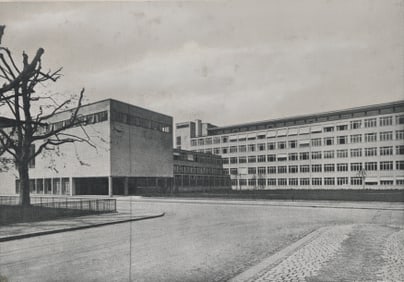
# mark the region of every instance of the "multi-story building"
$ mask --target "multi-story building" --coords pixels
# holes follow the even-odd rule
[[[69,129],[65,133],[85,138],[89,137],[93,147],[83,142],[63,144],[58,150],[44,151],[32,162],[29,170],[31,191],[40,194],[72,195],[95,194],[111,195],[116,194],[132,194],[138,191],[151,190],[166,190],[173,185],[173,149],[172,117],[114,100],[110,99],[82,106],[79,110],[79,118],[83,120],[83,125]],[[18,176],[14,168],[0,173],[1,186],[0,193],[7,194],[18,193]],[[57,127],[70,118],[72,109],[53,116],[49,121],[49,126]]]
[[[222,159],[220,156],[198,152],[196,152],[174,149],[174,191],[178,192],[201,191],[226,190],[231,188],[230,178],[228,174],[224,173]]]
[[[197,137],[206,136],[208,133],[208,129],[215,128],[216,126],[212,124],[208,123],[204,123],[200,120],[191,121],[176,124],[176,129],[175,148],[180,149],[187,150],[191,149],[190,143],[191,144],[190,140]]]
[[[189,131],[189,145],[192,151],[215,154],[223,157],[224,171],[231,175],[232,189],[358,189],[362,188],[393,189],[404,189],[404,101],[393,102],[335,111],[221,127],[208,128],[203,136],[193,136]],[[181,133],[175,136],[185,136],[183,127]],[[182,141],[181,146],[186,147]]]

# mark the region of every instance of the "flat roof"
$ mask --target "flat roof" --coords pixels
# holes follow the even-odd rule
[[[333,120],[352,118],[354,117],[341,117],[344,115],[351,115],[355,113],[364,112],[364,113],[372,111],[385,109],[390,108],[402,108],[401,111],[404,111],[404,100],[390,102],[370,105],[351,108],[340,110],[331,111],[312,114],[302,115],[283,118],[252,122],[226,126],[217,127],[208,129],[208,133],[212,133],[212,135],[219,134],[223,133],[217,133],[218,131],[238,129],[240,130],[241,128],[246,129],[241,131],[247,131],[260,130],[257,128],[253,128],[251,127],[264,126],[267,128],[282,127],[275,124],[283,124],[283,126],[291,126],[309,124],[317,122],[324,122],[318,120],[321,118],[326,118],[338,116],[339,117]],[[284,125],[287,123],[295,123],[290,125]],[[297,121],[305,121],[300,123],[296,123]],[[310,120],[310,122],[305,122],[306,120]],[[266,127],[271,124],[273,126]]]

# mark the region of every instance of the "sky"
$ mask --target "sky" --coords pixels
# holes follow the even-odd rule
[[[199,119],[221,126],[334,110],[404,99],[404,0],[268,0],[254,1],[227,1],[67,2],[0,2],[0,24],[7,25],[1,44],[10,48],[19,60],[24,50],[32,57],[40,46],[44,48],[43,66],[47,69],[63,68],[63,78],[55,84],[48,86],[47,91],[56,95],[73,95],[85,87],[86,102],[112,98],[173,116],[175,122]]]

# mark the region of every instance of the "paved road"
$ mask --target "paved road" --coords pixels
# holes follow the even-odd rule
[[[132,208],[155,212],[166,211],[165,217],[141,222],[128,223],[0,243],[0,275],[11,281],[129,281],[129,277],[134,281],[220,281],[227,280],[246,270],[294,242],[321,227],[326,227],[324,233],[313,241],[320,240],[321,244],[308,244],[306,249],[300,249],[305,255],[310,254],[315,258],[311,262],[311,273],[312,281],[321,281],[333,268],[345,265],[341,260],[336,259],[331,262],[330,258],[348,258],[355,252],[349,253],[350,248],[354,247],[364,238],[375,240],[374,244],[382,247],[369,251],[368,256],[352,258],[352,262],[360,261],[365,262],[366,258],[382,251],[384,255],[383,261],[391,259],[391,264],[381,264],[380,273],[389,272],[389,267],[397,267],[396,258],[390,255],[400,253],[402,244],[402,233],[404,218],[404,211],[274,206],[257,205],[254,201],[248,202],[244,205],[196,202],[135,201]],[[298,251],[284,265],[275,266],[285,272],[286,264],[302,265],[302,255]],[[129,210],[129,202],[120,200],[118,208]],[[330,243],[328,247],[318,249],[325,241]],[[304,265],[299,267],[295,274],[300,275]],[[347,240],[349,234],[356,234],[351,241]],[[354,273],[354,265],[345,273]],[[270,275],[271,268],[261,275]],[[377,264],[379,261],[370,261],[369,265]],[[382,242],[374,238],[387,238]],[[338,274],[333,274],[332,278],[338,279]],[[371,268],[363,268],[363,274]]]

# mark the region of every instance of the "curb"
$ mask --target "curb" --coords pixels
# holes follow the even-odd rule
[[[100,223],[87,225],[68,228],[57,229],[30,233],[0,237],[0,242],[3,242],[15,240],[28,238],[46,235],[65,232],[74,231],[104,226],[109,225],[124,223],[134,221],[139,221],[156,218],[163,217],[166,213],[163,213],[159,214],[150,216],[146,216],[138,218],[127,219]]]
[[[256,200],[251,200],[252,203],[248,203],[249,200],[237,200],[237,202],[232,199],[224,199],[221,201],[215,199],[211,199],[195,198],[190,200],[170,199],[165,199],[161,198],[151,199],[141,198],[143,199],[133,199],[133,201],[144,202],[154,202],[173,203],[196,204],[226,205],[249,206],[260,206],[269,207],[273,206],[278,207],[286,207],[309,208],[322,208],[343,209],[366,210],[376,210],[399,211],[404,211],[404,207],[378,207],[362,206],[364,207],[356,206],[343,206],[319,204],[307,204],[307,205],[295,203],[297,204],[279,203],[275,203],[253,202]],[[125,200],[120,200],[121,201],[127,201]]]
[[[251,267],[250,268],[231,279],[228,281],[235,282],[250,281],[254,279],[258,275],[262,272],[268,270],[271,266],[273,267],[278,264],[284,259],[289,256],[296,251],[322,234],[327,227],[322,227],[310,233],[296,242],[290,245],[276,253],[265,259],[256,265]]]

